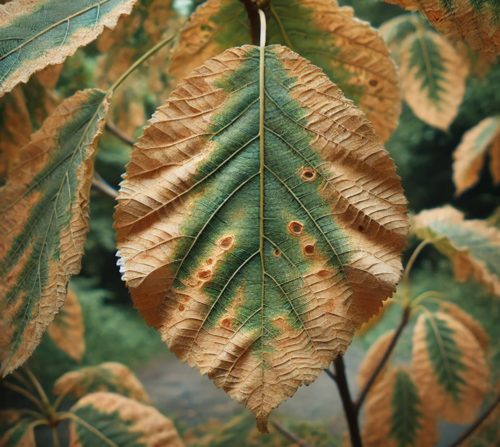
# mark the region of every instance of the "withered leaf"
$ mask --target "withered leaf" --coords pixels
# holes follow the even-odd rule
[[[32,135],[30,143],[23,148],[16,163],[9,173],[7,183],[0,191],[0,346],[1,374],[5,375],[21,365],[32,353],[39,343],[44,332],[64,302],[68,282],[71,276],[79,272],[83,246],[88,230],[88,208],[89,192],[93,175],[93,159],[97,144],[103,129],[110,99],[103,91],[94,89],[79,92],[63,102],[47,120],[39,131]]]
[[[268,414],[302,385],[312,383],[337,355],[345,352],[356,330],[377,312],[383,301],[393,293],[401,274],[400,256],[408,230],[406,202],[394,164],[365,117],[341,92],[321,70],[284,46],[261,48],[246,46],[226,51],[195,70],[156,113],[135,147],[118,199],[115,223],[121,268],[135,304],[148,324],[155,327],[169,347],[181,360],[197,367],[230,395],[256,414],[259,429],[266,432]]]
[[[36,447],[35,435],[34,434],[33,424],[36,420],[30,415],[23,413],[22,410],[5,410],[0,412],[0,447]]]

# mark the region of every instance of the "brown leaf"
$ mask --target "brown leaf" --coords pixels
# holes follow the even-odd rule
[[[384,301],[382,306],[379,310],[377,314],[372,317],[365,323],[364,323],[358,331],[356,331],[356,336],[360,337],[364,335],[377,325],[383,317],[391,305],[393,301],[388,300]]]
[[[65,303],[52,323],[48,328],[48,334],[58,347],[76,361],[80,362],[85,351],[84,328],[81,308],[76,295],[73,291],[68,290]]]
[[[479,179],[479,175],[484,163],[486,152],[490,149],[491,161],[491,170],[495,183],[500,183],[500,116],[496,116],[487,118],[465,133],[460,144],[454,152],[453,179],[457,189],[455,195],[460,195],[467,189],[476,184]]]
[[[2,432],[0,432],[0,447],[36,447],[35,437],[33,423],[36,420],[30,415],[24,414],[22,410],[4,410],[0,412],[0,427],[2,428]]]
[[[413,354],[412,365],[415,380],[422,400],[426,402],[430,412],[439,416],[449,422],[460,424],[472,422],[481,406],[490,388],[489,381],[489,371],[484,352],[475,336],[460,322],[449,315],[441,312],[429,315],[421,314],[414,329],[413,342]]]
[[[400,254],[408,231],[406,203],[394,165],[362,112],[316,67],[286,47],[272,45],[262,50],[268,73],[260,63],[260,48],[249,46],[228,50],[194,71],[157,112],[136,145],[118,199],[115,223],[121,268],[135,304],[149,325],[156,327],[171,350],[183,361],[196,366],[229,394],[256,414],[259,428],[265,432],[268,414],[304,383],[310,384],[339,353],[344,353],[358,327],[376,313],[384,300],[391,295],[401,274]],[[267,98],[259,87],[260,73],[264,73]],[[274,222],[261,233],[265,222]],[[259,176],[269,185],[260,185]]]

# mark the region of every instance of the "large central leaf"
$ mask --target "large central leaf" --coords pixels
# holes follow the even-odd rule
[[[257,414],[258,427],[265,432],[269,412],[294,393],[299,385],[311,383],[338,354],[346,351],[356,328],[377,312],[383,300],[392,294],[401,272],[400,256],[407,232],[406,202],[394,165],[363,113],[352,104],[321,70],[287,48],[273,45],[264,49],[248,46],[228,50],[194,71],[173,94],[165,106],[159,108],[137,144],[122,187],[115,217],[121,267],[137,308],[149,324],[155,326],[173,352],[206,375]]]

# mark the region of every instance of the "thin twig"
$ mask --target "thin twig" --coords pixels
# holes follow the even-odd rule
[[[412,254],[407,264],[403,277],[403,282],[408,282],[410,272],[411,272],[414,263],[418,256],[425,246],[432,242],[433,241],[429,239],[425,239],[419,244]]]
[[[35,387],[35,388],[40,396],[42,402],[48,411],[50,411],[52,407],[51,406],[50,402],[47,395],[43,389],[43,388],[35,376],[27,366],[23,366],[23,368],[28,377],[31,381]]]
[[[449,447],[458,447],[471,436],[474,432],[490,415],[494,410],[496,406],[500,404],[500,394],[498,394],[491,403],[479,417],[473,422],[469,428],[452,443]]]
[[[96,428],[80,417],[73,413],[69,412],[56,413],[58,420],[70,419],[78,423],[84,427],[104,442],[111,447],[119,447],[118,445],[108,438]]]
[[[352,447],[362,447],[362,443],[357,412],[351,397],[347,380],[344,361],[342,355],[338,355],[334,362],[336,381],[343,406],[345,415],[347,421]]]
[[[402,314],[401,320],[392,340],[386,351],[364,387],[361,391],[354,405],[357,416],[360,410],[369,391],[371,387],[382,370],[392,353],[403,331],[409,320],[411,312],[411,307],[405,307]]]
[[[34,389],[32,384],[24,377],[17,371],[14,371],[11,375],[15,378],[25,386],[25,388],[33,394],[35,390]]]
[[[118,192],[112,187],[96,172],[95,172],[93,177],[92,186],[93,186],[108,196],[114,199],[118,196]]]
[[[26,390],[18,386],[3,380],[2,385],[22,395],[27,398],[31,401],[45,414],[46,410],[43,405],[36,397]]]
[[[297,444],[302,447],[309,447],[308,445],[295,434],[289,430],[284,426],[275,421],[271,421],[271,423],[277,430],[279,432],[294,443]]]
[[[133,139],[132,139],[122,130],[114,123],[112,121],[108,120],[106,123],[106,130],[107,130],[121,141],[130,146],[133,147],[135,143]]]

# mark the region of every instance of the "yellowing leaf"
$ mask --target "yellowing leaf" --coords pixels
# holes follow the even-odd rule
[[[183,447],[184,445],[173,423],[154,408],[131,399],[112,393],[99,392],[88,395],[79,400],[71,410],[78,419],[72,419],[70,425],[70,440],[69,447],[91,447],[112,446],[123,447],[127,446],[156,447]]]
[[[442,302],[440,305],[440,310],[445,313],[446,313],[465,326],[475,337],[478,342],[482,348],[486,348],[490,342],[490,338],[483,328],[480,323],[469,314],[456,305],[452,303],[448,302]]]
[[[477,183],[479,179],[479,174],[483,166],[486,153],[490,148],[491,165],[490,165],[492,176],[496,184],[500,183],[500,116],[496,116],[487,118],[465,133],[460,144],[454,152],[453,179],[457,189],[456,195],[460,195],[464,191]]]
[[[84,328],[81,308],[76,295],[73,291],[69,290],[68,291],[65,303],[52,323],[48,328],[48,334],[58,347],[76,361],[80,362],[85,351]]]
[[[379,31],[389,49],[390,49],[394,57],[399,58],[401,43],[409,34],[415,33],[419,24],[419,19],[412,14],[404,14],[391,19],[380,26]]]
[[[355,18],[352,8],[339,6],[335,0],[272,0],[268,14],[267,43],[285,45],[308,59],[323,70],[343,91],[346,97],[353,100],[364,111],[382,140],[386,141],[397,126],[401,108],[401,96],[398,86],[398,78],[394,64],[384,43],[378,32],[366,23]],[[241,2],[232,0],[209,0],[197,9],[181,32],[179,42],[173,52],[170,72],[180,80],[206,60],[232,47],[251,43],[250,27],[245,10]]]
[[[390,3],[398,5],[408,10],[420,9],[427,17],[433,26],[439,31],[454,39],[465,39],[473,50],[485,51],[500,54],[500,7],[497,0],[484,0],[480,1],[470,0],[384,0]]]
[[[389,372],[369,396],[366,405],[366,420],[362,435],[363,447],[432,447],[438,442],[438,434],[436,418],[428,409],[426,400],[418,394],[418,386],[410,373],[404,369],[398,368]]]
[[[493,294],[500,295],[500,230],[493,226],[489,226],[487,222],[479,220],[464,220],[464,214],[449,205],[441,208],[423,211],[415,217],[412,227],[420,239],[430,239],[438,250],[450,258],[453,262],[455,275],[458,281],[464,282],[472,274],[476,280],[484,283]]]
[[[60,64],[80,47],[87,45],[98,37],[105,28],[114,28],[121,14],[129,14],[138,0],[91,0],[85,1],[51,0],[14,0],[4,5],[0,5],[0,39],[2,46],[0,57],[0,97],[12,90],[19,82],[27,82],[31,75],[50,65]]]
[[[60,377],[56,382],[53,391],[54,395],[67,394],[80,398],[86,394],[99,391],[107,391],[120,394],[127,397],[145,402],[149,402],[149,396],[141,383],[132,371],[126,366],[122,364],[114,362],[106,362],[99,365],[82,368],[76,371],[69,372]]]
[[[474,420],[489,390],[489,371],[484,352],[475,336],[461,323],[445,313],[438,312],[434,314],[422,314],[418,319],[414,329],[412,366],[414,373],[414,379],[419,391],[421,399],[426,403],[430,412],[439,416],[449,422],[464,424]]]
[[[260,48],[246,46],[226,51],[195,70],[156,113],[137,144],[120,191],[115,219],[121,268],[137,309],[181,360],[197,367],[230,395],[255,413],[260,430],[265,431],[269,413],[304,383],[311,384],[338,354],[345,352],[357,328],[377,312],[383,301],[393,292],[401,274],[400,257],[408,230],[406,202],[394,164],[362,112],[351,103],[320,69],[282,45]]]
[[[17,410],[5,410],[0,412],[0,447],[36,447],[33,425],[34,420],[32,416],[28,416]]]
[[[0,191],[0,348],[1,374],[5,375],[21,365],[32,353],[39,343],[44,331],[65,301],[67,284],[71,276],[79,272],[83,246],[88,230],[88,202],[93,173],[93,159],[97,143],[102,132],[110,99],[101,90],[85,90],[64,101],[46,121],[40,130],[32,135],[30,143],[23,148],[17,162],[9,173],[7,184]]]
[[[465,92],[465,83],[470,67],[453,46],[442,36],[431,30],[419,30],[418,32],[408,35],[401,44],[400,55],[400,73],[404,99],[418,118],[430,125],[446,131],[457,114]]]
[[[358,370],[357,381],[359,390],[363,389],[384,356],[395,335],[395,330],[392,330],[385,333],[375,341],[367,352],[360,365]],[[383,378],[387,370],[389,361],[388,360],[372,385],[371,391],[373,390],[377,383],[379,383]]]

